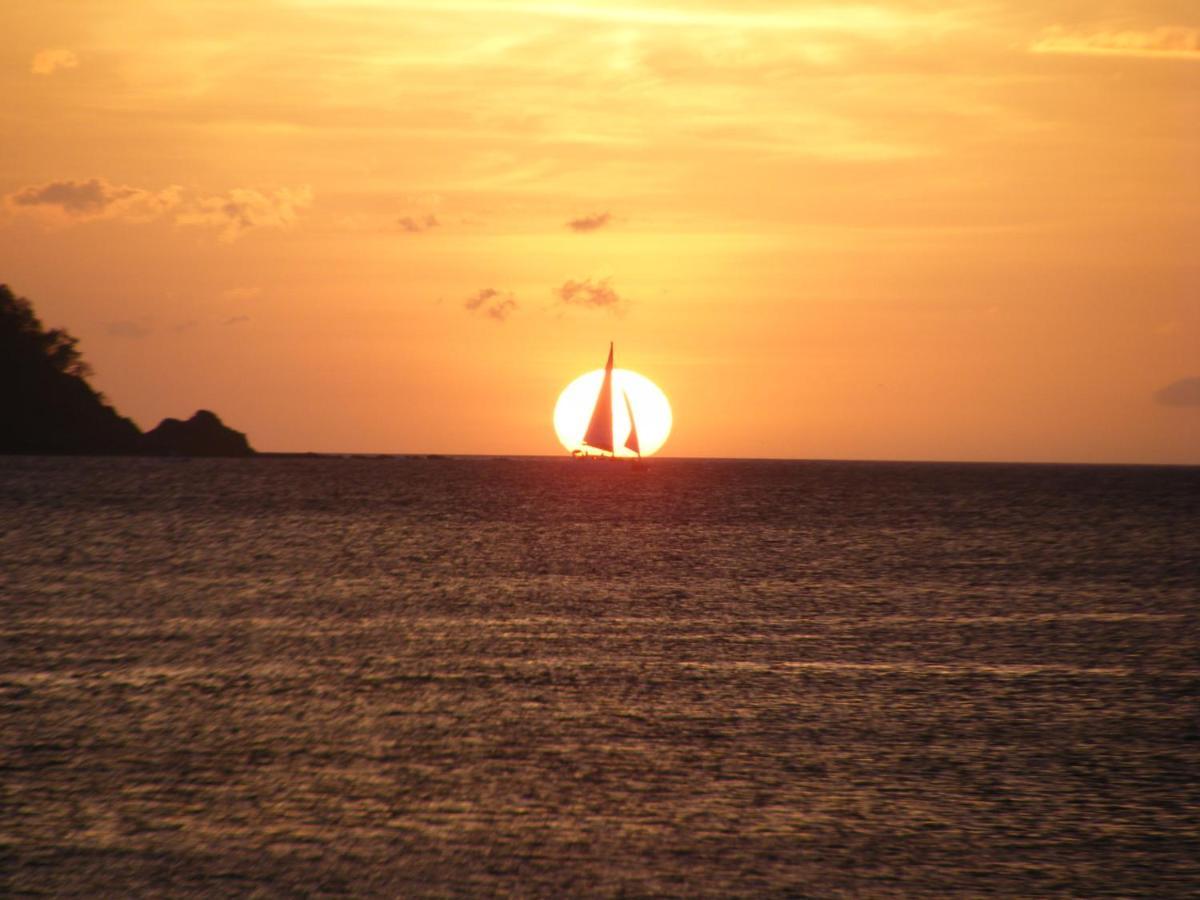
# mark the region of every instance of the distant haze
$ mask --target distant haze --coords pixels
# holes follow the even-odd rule
[[[52,0],[2,9],[6,141],[0,147],[0,281],[32,300],[43,322],[76,333],[100,391],[144,428],[182,410],[211,409],[263,450],[560,454],[550,416],[562,387],[601,364],[613,339],[619,366],[646,374],[669,395],[676,425],[663,455],[1200,463],[1200,57],[1200,19],[1186,3],[1077,3],[803,5],[792,2],[528,2],[284,0],[270,5],[154,0],[87,5]]]

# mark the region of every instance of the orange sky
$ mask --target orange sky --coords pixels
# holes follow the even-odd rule
[[[210,407],[264,450],[556,454],[551,416],[558,391],[617,344],[617,363],[653,378],[673,401],[676,429],[662,452],[672,455],[1200,463],[1200,382],[1164,387],[1200,376],[1200,17],[1194,2],[891,3],[477,0],[37,2],[0,10],[4,141],[0,146],[0,279],[34,302],[44,321],[79,335],[100,389],[142,426]]]

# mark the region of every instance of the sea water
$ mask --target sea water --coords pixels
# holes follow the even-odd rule
[[[1200,892],[1200,468],[651,460],[645,472],[620,464],[552,459],[263,458],[228,460],[0,458],[0,856],[10,892],[408,895],[491,894],[545,895],[1180,896]]]

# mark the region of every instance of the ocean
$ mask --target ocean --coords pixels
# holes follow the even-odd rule
[[[0,890],[9,895],[702,896],[915,897],[1200,896],[1200,468],[752,461],[650,460],[647,469],[553,458],[349,458],[214,459],[0,458]]]

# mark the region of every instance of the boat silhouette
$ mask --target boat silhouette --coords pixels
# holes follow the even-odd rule
[[[602,382],[582,444],[601,452],[597,454],[576,451],[574,455],[592,459],[599,458],[613,460],[617,459],[613,430],[613,380],[614,346],[611,342]],[[626,391],[622,388],[621,392],[629,418],[630,429],[623,446],[636,453],[635,468],[643,467],[642,457],[632,403]]]

